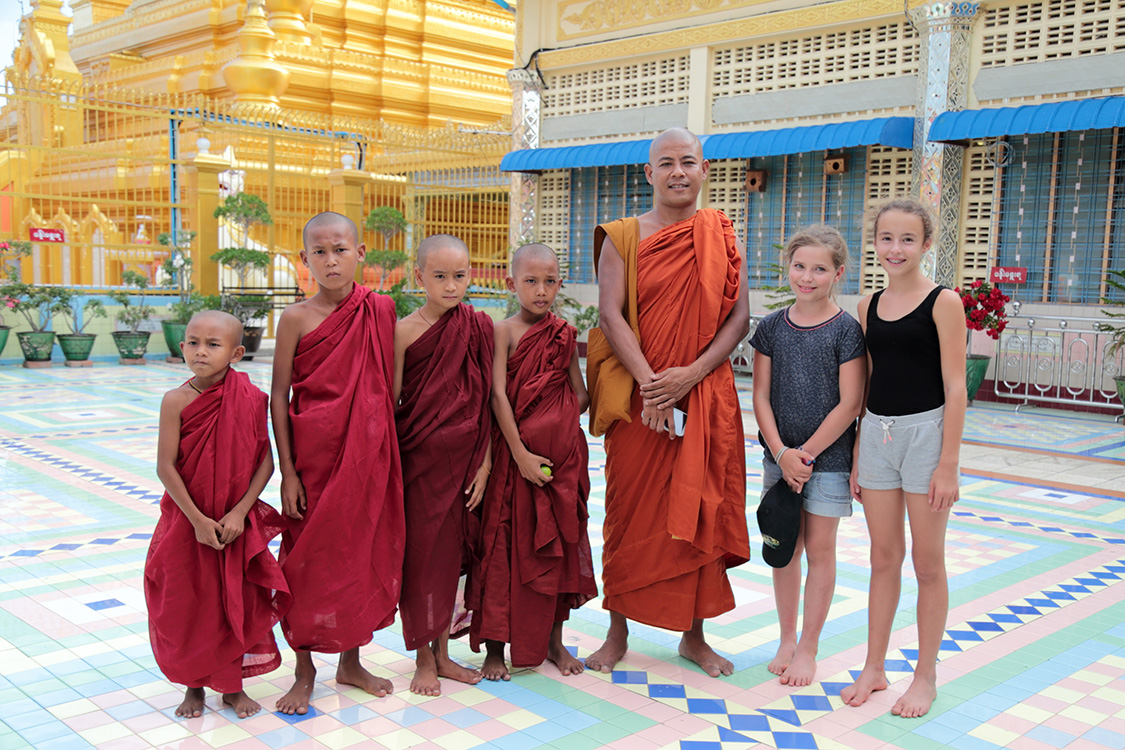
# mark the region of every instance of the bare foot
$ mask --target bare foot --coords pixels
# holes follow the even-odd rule
[[[551,642],[548,649],[547,659],[556,665],[560,671],[565,676],[574,675],[582,673],[584,669],[583,663],[575,657],[560,643]]]
[[[858,679],[851,685],[841,690],[840,696],[844,703],[856,707],[863,705],[868,699],[872,693],[886,689],[888,685],[884,670],[869,669],[865,667]]]
[[[239,718],[245,718],[257,713],[261,710],[260,704],[252,699],[243,691],[235,693],[229,693],[223,694],[223,703],[231,707]]]
[[[504,644],[493,641],[486,641],[486,649],[487,653],[481,671],[483,678],[492,681],[510,681],[510,675],[504,660]]]
[[[337,683],[355,686],[377,697],[384,697],[393,692],[393,686],[390,681],[372,674],[358,662],[358,657],[355,661],[345,660],[342,655],[336,674]]]
[[[307,713],[311,696],[315,683],[315,669],[312,665],[311,657],[308,652],[297,651],[298,659],[295,674],[294,684],[287,693],[279,698],[276,703],[277,712],[290,715],[296,714],[303,715]]]
[[[936,684],[932,679],[928,679],[915,675],[910,686],[904,694],[897,700],[892,709],[892,714],[905,718],[917,718],[926,715],[937,695]]]
[[[465,667],[455,662],[447,656],[443,655],[439,655],[437,659],[437,675],[442,678],[452,679],[456,681],[472,685],[479,683],[482,678],[482,674],[477,670]]]
[[[419,647],[419,654],[416,663],[416,671],[410,686],[410,691],[415,694],[429,696],[439,696],[441,692],[437,669],[432,657],[432,652],[427,644]],[[430,651],[430,658],[423,658],[423,650]]]
[[[605,641],[601,647],[586,657],[585,662],[585,668],[604,673],[611,673],[616,665],[624,656],[628,649],[628,636],[627,631],[619,632],[611,625]]]
[[[180,706],[175,710],[175,715],[179,717],[190,718],[200,717],[204,707],[204,692],[203,688],[186,688],[184,699]]]
[[[681,656],[697,664],[711,677],[717,677],[721,675],[731,675],[733,671],[733,663],[717,654],[703,638],[701,632],[697,634],[689,632],[685,633],[680,643],[678,651]]]
[[[785,671],[789,666],[794,654],[796,647],[796,642],[783,640],[779,645],[777,652],[774,658],[768,665],[768,670],[775,675],[783,675]]]
[[[816,673],[817,666],[814,654],[807,653],[798,648],[795,652],[790,664],[780,677],[779,683],[793,687],[802,687],[810,685]]]

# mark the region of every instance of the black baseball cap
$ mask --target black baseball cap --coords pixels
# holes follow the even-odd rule
[[[757,510],[757,519],[763,542],[762,555],[767,564],[775,568],[785,568],[791,561],[799,535],[803,503],[801,495],[793,491],[783,478],[770,488],[761,501]]]

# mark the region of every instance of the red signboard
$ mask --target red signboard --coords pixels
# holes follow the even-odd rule
[[[59,229],[35,228],[30,228],[30,241],[35,242],[62,243],[65,242],[65,234],[63,230]]]
[[[1022,284],[1027,282],[1027,267],[992,267],[989,282],[996,283]]]

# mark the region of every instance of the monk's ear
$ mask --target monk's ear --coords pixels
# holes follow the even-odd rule
[[[422,269],[416,264],[414,267],[414,274],[416,282],[420,287],[423,283]]]
[[[705,181],[707,179],[709,172],[709,168],[710,164],[708,159],[703,159],[701,163],[701,167],[702,177]]]
[[[505,275],[505,283],[506,287],[510,292],[515,293],[515,282],[514,278],[510,275]]]
[[[239,345],[233,350],[232,354],[231,363],[239,362],[245,354],[246,350],[243,345]]]
[[[358,245],[356,249],[357,258],[359,263],[362,264],[364,260],[366,253],[366,248],[365,244],[361,242]]]
[[[307,268],[309,267],[308,259],[307,254],[307,250],[303,249],[300,252],[300,259],[303,265]]]
[[[644,166],[644,171],[647,183],[652,184],[652,168],[651,164],[647,163]]]

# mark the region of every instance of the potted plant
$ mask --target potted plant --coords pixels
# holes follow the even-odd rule
[[[1103,360],[1110,360],[1125,347],[1125,323],[1109,322],[1096,323],[1095,328],[1100,332],[1109,334]],[[1122,296],[1114,301],[1107,297],[1102,299],[1103,304],[1115,307],[1125,307],[1125,271],[1119,270],[1110,270],[1106,283]],[[1125,370],[1119,370],[1114,379],[1118,396],[1125,406]],[[1102,314],[1115,321],[1125,321],[1125,313],[1102,309]]]
[[[203,309],[201,299],[195,292],[191,279],[192,260],[190,254],[190,246],[198,233],[186,229],[158,234],[158,242],[169,249],[169,253],[162,266],[162,272],[177,291],[179,299],[170,306],[171,318],[161,321],[162,332],[169,351],[168,362],[175,363],[182,363],[180,344],[184,339],[187,324],[194,313]]]
[[[375,231],[383,238],[383,246],[381,250],[372,249],[367,252],[364,259],[364,265],[380,273],[376,289],[381,292],[385,289],[385,285],[394,271],[402,267],[409,258],[405,252],[390,249],[389,245],[392,239],[406,228],[407,224],[405,217],[398,209],[390,206],[381,206],[372,210],[367,217],[365,225],[367,229]]]
[[[9,282],[0,287],[0,295],[5,301],[5,306],[22,316],[27,323],[30,330],[16,332],[24,358],[24,367],[49,367],[55,339],[55,332],[47,330],[55,313],[60,312],[60,304],[55,290],[50,287],[25,284],[20,282]]]
[[[121,307],[116,316],[118,322],[127,328],[123,330],[114,331],[112,335],[120,355],[119,363],[130,365],[144,364],[144,357],[151,332],[138,330],[141,323],[150,318],[154,312],[153,308],[145,303],[145,293],[148,287],[148,277],[134,271],[124,271],[122,275],[122,282],[128,289],[111,291],[110,296]],[[129,288],[137,289],[140,299],[135,305],[132,301],[132,294]]]
[[[93,366],[89,356],[96,339],[96,334],[85,333],[85,329],[93,319],[107,317],[106,308],[100,299],[88,298],[83,293],[70,289],[59,287],[54,290],[58,304],[58,309],[71,333],[59,333],[57,338],[65,359],[65,365],[69,367]]]
[[[991,356],[971,353],[971,341],[972,331],[984,331],[991,339],[998,340],[1007,323],[1005,304],[1010,301],[1009,296],[1000,291],[998,287],[990,283],[978,279],[964,289],[958,287],[954,290],[961,296],[967,328],[966,386],[969,400],[974,400],[987,371]]]

